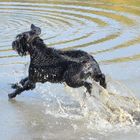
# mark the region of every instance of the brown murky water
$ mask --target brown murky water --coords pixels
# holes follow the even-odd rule
[[[0,139],[7,140],[43,140],[73,140],[77,139],[82,140],[113,140],[126,140],[139,140],[140,129],[139,128],[139,121],[135,122],[133,119],[132,112],[135,113],[134,108],[139,110],[140,85],[139,87],[140,79],[140,0],[76,0],[70,1],[66,0],[36,1],[38,0],[18,1],[7,1],[7,2],[0,0],[0,125]],[[17,81],[26,76],[26,72],[28,65],[29,57],[23,58],[19,57],[11,48],[11,43],[14,39],[15,35],[21,32],[28,30],[32,23],[42,28],[42,36],[48,46],[66,50],[75,49],[80,49],[88,52],[95,56],[101,67],[103,72],[109,77],[110,89],[114,94],[109,95],[110,99],[113,100],[108,106],[106,100],[108,96],[105,96],[100,103],[95,99],[87,99],[87,104],[90,108],[80,106],[82,91],[81,89],[75,90],[67,89],[64,85],[38,84],[36,90],[27,92],[24,93],[13,101],[8,101],[7,94],[13,91],[12,90],[9,84]],[[131,114],[128,114],[119,110],[119,115],[110,109],[117,109],[124,108]],[[130,96],[130,89],[135,97],[138,97],[133,100]],[[140,116],[138,113],[135,117],[139,120]],[[133,122],[129,121],[132,116]],[[107,105],[102,106],[101,102]],[[126,98],[121,97],[122,95],[129,98]],[[123,86],[124,83],[127,87]],[[104,113],[105,109],[107,113]]]

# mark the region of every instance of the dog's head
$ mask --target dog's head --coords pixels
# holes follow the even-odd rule
[[[12,42],[12,46],[13,50],[17,51],[20,56],[25,56],[28,52],[28,48],[29,48],[32,41],[41,34],[41,30],[40,28],[35,26],[36,25],[31,24],[31,29],[30,31],[24,32],[20,34],[19,33],[16,37],[16,40]]]

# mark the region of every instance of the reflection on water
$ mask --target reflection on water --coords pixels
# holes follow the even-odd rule
[[[0,128],[1,132],[12,126],[16,128],[12,130],[8,129],[13,140],[17,134],[22,131],[24,132],[21,136],[27,135],[26,139],[30,139],[34,137],[33,135],[42,139],[46,139],[46,136],[51,139],[58,139],[52,134],[56,133],[56,137],[65,139],[73,134],[77,135],[73,139],[80,137],[80,139],[94,139],[93,134],[90,129],[88,129],[83,127],[87,126],[85,120],[70,120],[66,118],[63,123],[61,119],[62,115],[58,120],[49,115],[45,115],[44,111],[47,107],[47,106],[35,100],[30,103],[27,100],[31,101],[31,99],[26,99],[24,98],[22,102],[18,102],[7,103],[7,95],[11,90],[8,85],[8,83],[18,80],[25,75],[24,69],[28,69],[24,66],[29,61],[29,57],[21,58],[11,49],[11,43],[16,35],[17,34],[24,31],[29,30],[30,24],[34,23],[35,25],[40,26],[42,30],[42,34],[41,36],[49,47],[54,47],[58,49],[70,50],[71,49],[81,49],[94,55],[98,62],[100,62],[102,70],[113,78],[123,82],[131,89],[132,89],[136,96],[140,97],[139,94],[140,89],[139,85],[140,79],[139,73],[140,73],[140,18],[140,1],[136,0],[90,0],[86,1],[78,0],[80,1],[56,0],[51,1],[41,0],[39,1],[35,0],[23,1],[15,0],[17,1],[8,0],[7,2],[0,0],[0,45],[0,83],[2,97],[1,98],[1,104],[6,110],[2,113],[8,113],[8,109],[11,109],[10,118],[14,120],[12,124],[7,125],[3,128]],[[48,105],[57,103],[57,106],[67,102],[67,106],[74,104],[74,108],[72,107],[70,111],[73,112],[80,113],[79,106],[77,106],[68,94],[65,98],[65,91],[60,91],[63,93],[50,96],[54,93],[57,93],[57,90],[53,91],[50,84],[49,86],[45,85],[36,91],[37,93],[33,97],[42,99],[41,97],[36,97],[38,93],[42,92],[42,88],[47,92],[51,92],[47,96]],[[7,115],[0,115],[0,122],[6,123],[8,118],[2,119]],[[99,132],[94,132],[95,137],[100,138]],[[67,129],[65,131],[60,131],[59,127]],[[60,90],[56,84],[53,88]],[[59,102],[56,98],[60,98],[63,102]],[[25,93],[24,95],[32,98],[30,95]],[[62,108],[59,106],[61,114]],[[2,136],[3,136],[7,133],[4,132]],[[125,135],[124,138],[129,139]],[[81,125],[84,129],[80,128]],[[106,139],[112,138],[111,136]],[[50,112],[52,113],[54,108]],[[32,118],[34,122],[32,124]],[[19,126],[17,123],[19,120]],[[88,131],[84,131],[85,128]],[[10,137],[6,138],[10,140]],[[130,137],[133,136],[134,132]]]

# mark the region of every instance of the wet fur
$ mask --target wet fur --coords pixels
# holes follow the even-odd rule
[[[96,61],[92,56],[85,52],[80,50],[65,51],[59,50],[52,48],[48,48],[44,42],[39,36],[36,30],[31,29],[31,31],[25,32],[19,35],[15,41],[14,40],[12,45],[14,50],[16,50],[20,56],[27,55],[28,52],[30,56],[30,64],[28,73],[28,77],[27,77],[23,79],[18,83],[12,85],[12,88],[17,89],[12,93],[8,95],[10,99],[15,97],[20,94],[24,91],[26,90],[30,90],[34,89],[37,82],[46,83],[44,82],[59,83],[65,83],[69,86],[75,88],[77,88],[83,86],[86,88],[88,93],[91,94],[92,84],[86,80],[90,77],[94,80],[98,82],[99,82],[102,87],[106,88],[105,76],[102,73],[97,62]],[[34,26],[34,29],[38,29],[38,27]]]

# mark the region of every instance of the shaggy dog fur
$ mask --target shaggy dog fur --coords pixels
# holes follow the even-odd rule
[[[9,94],[9,98],[13,98],[20,94],[22,92],[26,90],[30,90],[34,89],[37,82],[41,82],[42,83],[46,82],[57,83],[65,83],[69,86],[75,88],[77,88],[83,86],[86,88],[88,93],[91,94],[92,84],[88,82],[87,78],[91,77],[94,80],[98,82],[99,82],[102,87],[106,88],[106,84],[105,77],[102,73],[97,62],[96,61],[92,56],[85,52],[80,50],[76,50],[68,51],[57,50],[53,48],[48,48],[43,41],[39,36],[41,33],[41,29],[32,24],[31,26],[31,30],[20,34],[16,36],[16,40],[12,42],[12,48],[17,51],[17,53],[21,56],[23,56],[29,54],[30,56],[30,64],[28,74],[29,72],[28,77],[27,77],[23,79],[18,83],[12,85],[12,86],[15,90],[13,93]]]

